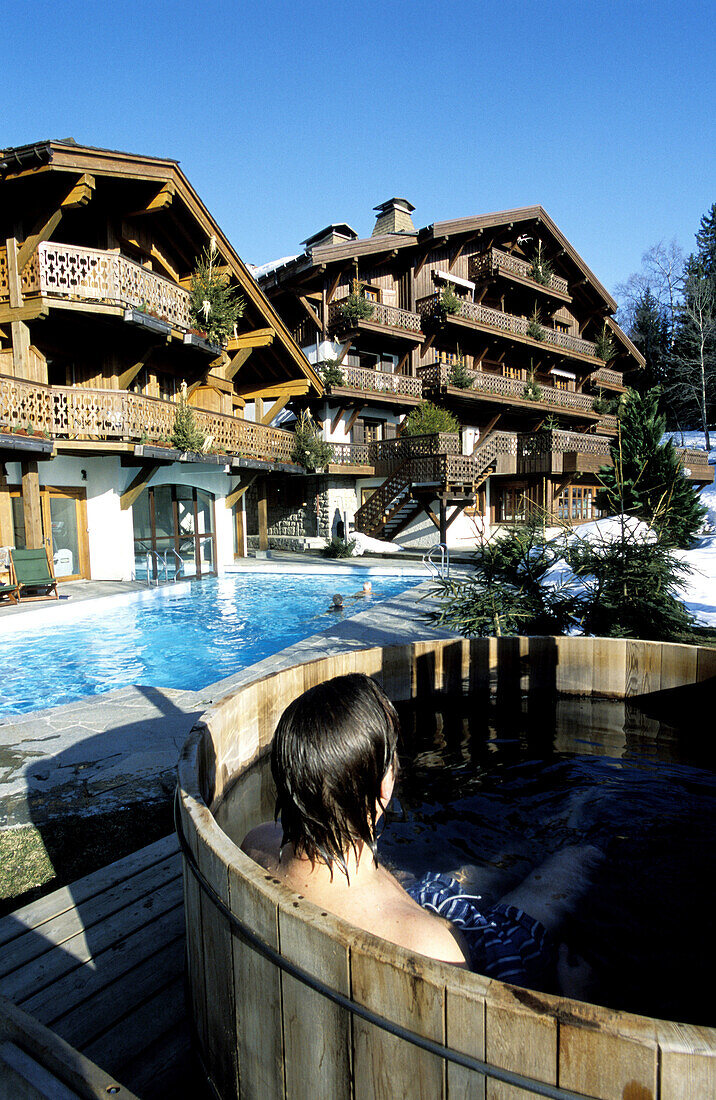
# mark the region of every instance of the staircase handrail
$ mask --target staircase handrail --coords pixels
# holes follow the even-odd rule
[[[517,454],[517,438],[516,433],[497,430],[493,430],[480,440],[474,450],[472,456],[475,466],[475,473],[476,477],[485,471],[491,464],[495,462],[499,454]]]
[[[408,456],[374,492],[355,514],[354,523],[357,530],[364,530],[363,524],[368,524],[374,528],[376,519],[382,518],[387,506],[396,496],[400,490],[408,486],[411,481],[412,456]]]

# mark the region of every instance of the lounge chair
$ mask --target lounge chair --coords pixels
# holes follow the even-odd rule
[[[59,598],[51,560],[46,548],[20,550],[12,549],[10,553],[20,602],[34,600],[55,599]]]
[[[13,603],[18,603],[18,586],[14,576],[13,568],[10,556],[10,547],[0,546],[0,576],[6,576],[6,579],[0,581],[0,600],[6,599]]]

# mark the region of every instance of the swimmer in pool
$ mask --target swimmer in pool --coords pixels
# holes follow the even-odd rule
[[[569,908],[569,895],[574,892],[578,849],[566,850],[542,866],[496,905],[482,906],[480,897],[466,893],[456,877],[430,873],[405,889],[378,859],[377,846],[381,820],[392,796],[397,770],[398,717],[390,701],[369,677],[357,674],[335,678],[313,687],[291,703],[280,718],[272,744],[271,765],[277,792],[276,819],[251,830],[243,840],[242,850],[296,892],[351,923],[417,953],[512,982],[539,988],[554,983],[555,947],[549,930],[556,930]]]
[[[372,584],[370,581],[365,581],[361,590],[353,595],[352,598],[356,600],[361,599],[369,599],[373,597]]]
[[[332,596],[331,603],[328,608],[328,612],[344,612],[344,603],[343,596],[339,593],[337,593]]]

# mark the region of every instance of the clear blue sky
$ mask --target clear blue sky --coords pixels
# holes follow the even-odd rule
[[[133,4],[77,0],[3,4],[3,46],[0,70],[0,147],[71,135],[82,143],[176,158],[243,258],[257,264],[298,250],[300,241],[331,221],[347,221],[363,236],[372,231],[374,205],[397,193],[413,201],[415,225],[540,202],[609,289],[639,267],[642,251],[661,239],[675,238],[690,252],[700,217],[716,199],[716,63],[712,6],[691,0],[455,0],[451,2],[311,0],[304,2],[225,0],[148,0]]]

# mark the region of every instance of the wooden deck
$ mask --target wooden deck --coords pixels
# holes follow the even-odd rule
[[[27,1012],[144,1100],[173,1095],[207,1096],[191,1046],[184,992],[184,917],[181,862],[176,837],[170,836],[0,919],[0,994]]]

